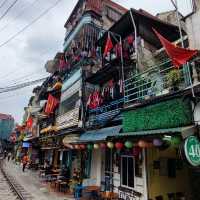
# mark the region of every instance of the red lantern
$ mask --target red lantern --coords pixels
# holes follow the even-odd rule
[[[80,147],[80,149],[86,149],[86,146],[83,144],[81,144]]]
[[[115,143],[115,145],[116,149],[121,150],[123,147],[124,146],[123,143],[119,142]]]
[[[101,149],[106,149],[106,147],[107,147],[105,143],[101,143],[100,146]]]

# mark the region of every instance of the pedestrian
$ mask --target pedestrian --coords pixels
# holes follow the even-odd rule
[[[9,162],[12,155],[10,151],[7,156],[7,158],[8,162]]]
[[[27,154],[25,154],[22,159],[22,163],[23,167],[22,166],[22,171],[25,172],[26,165],[28,164],[29,159]]]

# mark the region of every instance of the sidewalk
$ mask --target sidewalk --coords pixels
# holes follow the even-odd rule
[[[73,200],[73,198],[66,197],[66,195],[60,193],[56,193],[51,190],[48,186],[47,184],[41,183],[39,179],[38,172],[26,169],[26,171],[22,173],[22,169],[20,165],[18,165],[14,164],[11,160],[10,162],[5,161],[5,163],[4,167],[10,176],[14,177],[21,186],[29,193],[33,196],[35,200]]]

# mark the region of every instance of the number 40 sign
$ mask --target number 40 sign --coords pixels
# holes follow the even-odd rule
[[[200,166],[200,142],[196,136],[192,136],[188,137],[185,141],[184,146],[184,150],[186,157],[186,158],[191,165],[194,166]]]

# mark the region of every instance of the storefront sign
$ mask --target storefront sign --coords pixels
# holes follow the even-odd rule
[[[128,200],[140,200],[141,198],[141,193],[135,191],[130,189],[126,188],[119,187],[118,190],[119,188],[119,199]]]
[[[195,136],[191,136],[189,137],[185,140],[184,147],[184,151],[187,161],[193,166],[200,166],[200,143],[199,139]]]

